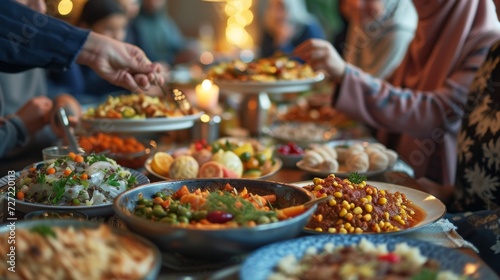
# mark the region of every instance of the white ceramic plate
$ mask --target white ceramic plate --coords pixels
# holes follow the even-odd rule
[[[154,132],[178,130],[189,128],[193,126],[195,122],[199,119],[203,112],[201,112],[194,114],[180,117],[158,118],[132,119],[113,119],[103,118],[99,119],[95,118],[81,118],[81,124],[85,129],[90,130],[121,133],[144,132]]]
[[[332,173],[340,177],[348,177],[352,171],[348,170],[344,164],[340,163],[339,166],[339,170],[334,172],[329,170],[320,169],[305,165],[303,161],[299,161],[297,164],[297,167],[302,170],[310,173],[317,176],[325,177]],[[347,147],[351,146],[355,144],[360,144],[364,146],[368,146],[371,142],[360,140],[334,140],[324,144],[332,147],[336,147],[343,146]],[[392,166],[391,166],[386,169],[378,170],[369,170],[365,172],[358,172],[358,174],[367,176],[368,177],[378,175],[386,171],[391,170]]]
[[[214,83],[219,86],[222,91],[228,91],[232,92],[248,94],[269,93],[285,93],[305,91],[311,89],[313,84],[321,81],[325,78],[323,73],[319,73],[316,77],[310,79],[290,80],[282,80],[265,82],[253,81],[248,81],[244,82],[240,81],[235,81],[215,80]]]
[[[325,144],[330,142],[339,137],[339,132],[335,127],[327,125],[323,125],[310,122],[283,122],[279,123],[276,123],[267,128],[265,132],[275,139],[283,143],[293,142],[302,147],[305,148],[311,144]]]
[[[273,166],[271,171],[263,176],[255,179],[261,179],[269,177],[273,175],[278,171],[280,170],[283,164],[280,158],[274,158],[275,163]],[[151,163],[153,159],[153,157],[149,157],[146,161],[144,166],[148,172],[158,178],[160,178],[166,180],[172,180],[171,178],[161,175],[152,170],[151,165]]]
[[[89,217],[102,216],[108,216],[113,214],[113,210],[112,208],[113,200],[107,204],[88,206],[67,206],[47,205],[43,204],[33,203],[22,201],[15,199],[15,207],[16,211],[23,213],[29,213],[35,211],[54,211],[52,210],[61,211],[74,211],[81,212],[85,214]],[[150,183],[149,179],[143,174],[135,170],[122,167],[131,172],[132,175],[136,177],[138,186]],[[3,178],[0,178],[0,186],[5,186],[8,182],[8,176],[4,176]],[[2,193],[0,193],[0,199],[6,199],[5,194],[2,189]],[[16,172],[16,178],[20,176],[21,172]],[[38,165],[35,162],[34,166]]]
[[[446,212],[446,206],[436,197],[427,193],[414,189],[398,185],[383,182],[367,181],[367,183],[376,187],[381,190],[385,190],[391,193],[400,192],[406,195],[406,197],[426,213],[423,220],[411,228],[393,232],[375,233],[373,234],[396,234],[405,233],[428,225],[442,218]],[[302,181],[289,184],[301,187],[313,184],[312,181]],[[304,230],[309,233],[319,233],[319,232],[312,230],[308,230]],[[325,232],[320,233],[325,234]]]
[[[308,166],[301,160],[301,161],[297,162],[296,166],[300,169],[307,172],[317,176],[325,177],[332,173],[336,175],[336,176],[343,177],[347,178],[351,172],[346,170],[346,167],[343,165],[339,165],[339,170],[335,172],[315,168]],[[378,175],[390,169],[385,169],[383,170],[374,170],[363,172],[358,172],[358,174],[367,176],[368,177]]]

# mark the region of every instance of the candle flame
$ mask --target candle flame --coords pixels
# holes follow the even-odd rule
[[[212,82],[210,80],[206,79],[202,82],[202,84],[201,85],[204,90],[210,90],[210,89],[212,86]]]

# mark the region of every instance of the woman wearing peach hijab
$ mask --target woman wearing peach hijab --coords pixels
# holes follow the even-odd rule
[[[317,70],[323,69],[339,85],[334,100],[334,106],[348,115],[360,120],[377,129],[377,139],[397,151],[401,157],[414,168],[416,177],[426,177],[442,184],[453,184],[455,176],[457,132],[459,128],[463,105],[466,99],[467,91],[473,80],[475,73],[483,61],[490,46],[500,35],[500,26],[497,19],[493,2],[488,0],[464,1],[452,0],[413,1],[419,17],[416,33],[401,64],[386,81],[372,77],[359,69],[345,62],[328,42],[320,40],[309,40],[296,48],[295,54],[309,63]]]

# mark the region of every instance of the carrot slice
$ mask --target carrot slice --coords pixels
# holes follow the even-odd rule
[[[285,208],[277,210],[277,214],[279,219],[284,219],[294,217],[299,215],[304,212],[305,212],[306,208],[303,204],[299,205],[298,205]]]
[[[176,198],[180,198],[185,195],[190,194],[190,192],[187,186],[185,185],[182,186],[182,187],[175,192],[173,196]]]

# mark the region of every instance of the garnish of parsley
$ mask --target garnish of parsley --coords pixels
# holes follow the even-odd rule
[[[348,176],[348,180],[352,183],[358,184],[362,183],[362,182],[367,180],[367,177],[365,175],[361,175],[357,172],[350,172]]]
[[[234,218],[234,220],[240,224],[244,224],[250,221],[256,221],[260,217],[264,215],[269,217],[276,216],[276,213],[273,211],[264,211],[256,209],[252,203],[240,197],[234,196],[233,194],[226,192],[212,192],[208,197],[206,202],[207,210],[208,212],[217,211],[223,211],[232,214]]]
[[[57,236],[56,234],[50,226],[44,225],[37,225],[30,229],[31,232],[34,232],[39,234],[45,237],[51,237],[56,238]]]

